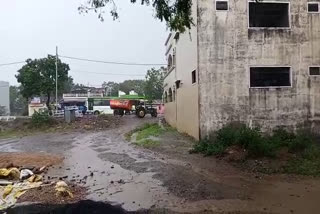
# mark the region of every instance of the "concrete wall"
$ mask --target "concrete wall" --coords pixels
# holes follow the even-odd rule
[[[9,89],[9,84],[8,82],[0,81],[0,106],[4,106],[6,110],[6,114],[9,115],[10,115],[10,103],[9,92],[10,94]]]
[[[290,128],[294,128],[303,123],[314,124],[320,117],[320,76],[309,76],[308,66],[320,65],[320,14],[307,14],[307,0],[290,0],[290,7],[291,29],[248,29],[248,2],[244,0],[229,0],[229,11],[215,11],[215,1],[209,0],[200,0],[198,4],[199,17],[198,22],[199,57],[200,107],[200,128],[202,137],[231,121],[240,121],[257,126],[261,126],[265,130],[269,130],[277,126],[286,126]],[[268,88],[258,89],[249,87],[249,66],[292,66],[292,87],[284,88]]]
[[[197,65],[198,67],[197,42],[197,27],[195,26],[190,30],[188,30],[184,33],[180,33],[178,39],[174,39],[175,34],[174,31],[167,45],[167,48],[172,47],[167,55],[175,53],[176,59],[175,67],[165,80],[165,90],[168,91],[170,86],[176,92],[175,102],[165,104],[165,117],[170,124],[177,127],[178,131],[186,133],[197,139],[199,138],[199,110],[198,81],[193,84],[192,81],[192,71],[198,72]],[[193,14],[194,20],[197,20],[197,5],[195,0],[193,4]],[[181,81],[180,87],[177,89],[174,82],[178,80]],[[175,118],[176,122],[172,122]]]

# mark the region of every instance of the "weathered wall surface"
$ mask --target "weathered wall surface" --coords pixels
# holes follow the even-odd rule
[[[320,119],[320,76],[309,76],[309,66],[320,65],[320,14],[307,14],[307,0],[291,0],[291,29],[248,29],[248,2],[244,0],[229,0],[230,11],[215,11],[214,4],[211,0],[200,0],[198,4],[199,20],[198,18],[199,62],[200,106],[200,127],[202,137],[231,121],[240,121],[250,124],[262,126],[265,130],[280,126],[294,127],[305,122],[309,123]],[[286,88],[268,88],[258,89],[249,87],[249,66],[292,66],[292,87]]]
[[[197,139],[199,139],[199,111],[198,80],[196,83],[192,83],[192,72],[194,71],[198,72],[197,47],[197,27],[191,29],[182,34],[180,32],[178,39],[173,39],[173,35],[167,46],[172,45],[172,53],[174,49],[176,59],[175,68],[165,80],[165,90],[168,91],[170,86],[175,92],[176,96],[173,102],[166,104],[165,114],[165,118],[168,118],[170,124],[175,124],[179,132],[187,133]],[[193,15],[195,21],[197,18],[197,6],[196,1],[194,1],[193,8]],[[176,88],[175,81],[181,80],[180,88]],[[176,112],[176,122],[174,123],[172,117]],[[174,82],[171,78],[175,78]],[[198,79],[198,74],[196,76]]]

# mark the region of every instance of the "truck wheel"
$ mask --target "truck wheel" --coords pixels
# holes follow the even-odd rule
[[[99,115],[101,113],[99,111],[95,111],[94,114],[95,115]]]
[[[119,114],[121,117],[124,116],[124,110],[119,110]]]
[[[118,110],[114,110],[113,112],[114,116],[118,115],[119,114]]]
[[[146,112],[144,108],[139,108],[137,111],[137,116],[140,118],[144,118],[146,114]]]

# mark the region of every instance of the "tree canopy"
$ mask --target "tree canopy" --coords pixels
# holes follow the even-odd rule
[[[145,87],[144,89],[146,98],[150,101],[157,100],[157,99],[160,100],[162,99],[163,87],[164,76],[163,73],[163,68],[161,68],[157,70],[155,68],[151,68],[153,69],[148,70],[146,76],[146,80]]]
[[[11,115],[18,115],[23,116],[21,115],[26,115],[28,111],[28,103],[26,98],[24,98],[20,92],[20,87],[14,86],[10,86],[10,107]]]
[[[193,24],[192,13],[192,0],[171,0],[173,1],[165,0],[130,0],[131,3],[138,3],[149,6],[150,4],[155,10],[155,17],[160,20],[165,21],[170,29],[174,31],[178,31],[182,32],[187,29],[185,28],[190,29]],[[78,8],[80,12],[88,13],[90,11],[94,11],[98,13],[98,17],[102,22],[104,19],[103,14],[108,6],[109,7],[110,13],[113,19],[118,19],[119,16],[117,8],[117,3],[121,0],[87,0],[87,2]]]
[[[47,106],[49,107],[51,96],[54,94],[56,86],[56,57],[49,54],[47,58],[35,59],[27,59],[26,62],[27,64],[22,67],[18,72],[16,76],[17,80],[21,85],[20,91],[23,97],[28,98],[35,96],[47,96]],[[58,91],[63,92],[66,87],[67,83],[73,82],[68,75],[68,72],[70,69],[68,64],[62,63],[60,59],[58,59]]]

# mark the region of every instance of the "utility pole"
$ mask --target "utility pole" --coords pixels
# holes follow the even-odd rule
[[[58,46],[56,46],[56,110],[58,106]]]

